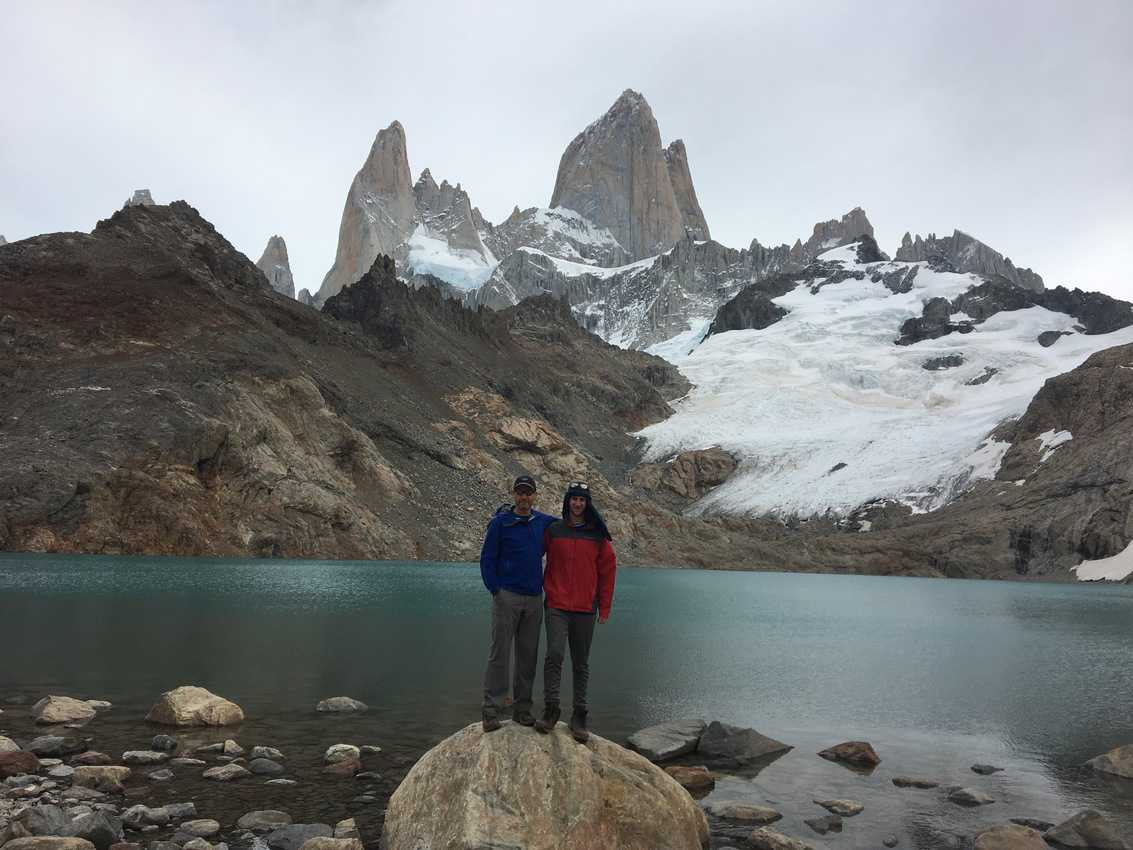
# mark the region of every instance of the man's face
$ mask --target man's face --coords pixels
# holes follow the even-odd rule
[[[535,491],[527,487],[519,487],[514,490],[513,495],[516,509],[520,514],[528,512],[532,509],[535,499]]]
[[[584,515],[587,502],[586,498],[581,496],[571,496],[569,500],[569,509],[572,517],[576,519],[581,519]]]

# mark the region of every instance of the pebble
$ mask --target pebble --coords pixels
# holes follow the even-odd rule
[[[831,814],[817,818],[807,819],[803,822],[813,830],[821,835],[825,835],[830,832],[841,832],[843,827],[842,819],[839,815]]]
[[[948,795],[948,800],[959,805],[970,806],[978,806],[987,805],[995,802],[995,799],[980,790],[971,788],[955,788],[950,791]]]
[[[203,766],[208,763],[204,760],[185,757],[172,758],[169,763],[171,766],[184,767],[192,767]]]
[[[166,769],[161,769],[147,774],[147,778],[156,782],[163,782],[172,780],[175,776],[172,770]]]
[[[892,778],[892,783],[898,787],[910,787],[918,789],[930,789],[939,787],[939,782],[928,779],[913,777],[900,776]]]
[[[888,835],[882,842],[885,847],[890,848],[896,848],[899,844],[899,838],[895,835]]]
[[[361,753],[371,755],[381,754],[382,750],[381,746],[371,745],[364,745],[360,747]]]
[[[60,764],[52,767],[47,773],[48,776],[57,779],[66,779],[71,777],[76,770],[72,767]]]
[[[290,786],[299,784],[296,780],[292,779],[280,778],[282,779],[271,779],[264,783],[265,785],[272,786]]]
[[[286,768],[282,765],[276,762],[266,758],[254,758],[248,765],[248,769],[252,774],[267,775],[280,775],[286,772]]]
[[[864,810],[864,805],[855,801],[843,799],[821,800],[815,799],[814,803],[841,817],[852,817],[860,813]]]
[[[972,771],[980,775],[990,775],[1004,770],[1004,768],[998,767],[988,764],[977,763],[971,766]]]
[[[122,754],[122,762],[125,764],[148,765],[159,764],[169,760],[168,753],[151,750],[140,750],[138,751],[127,751]]]
[[[369,708],[365,703],[345,696],[341,696],[322,700],[316,706],[316,711],[321,712],[356,712],[365,711]]]
[[[231,756],[239,756],[244,755],[245,751],[235,740],[227,739],[223,745],[222,751],[224,755]]]
[[[151,749],[155,751],[168,752],[175,751],[178,747],[178,743],[176,739],[171,736],[164,734],[159,734],[152,739],[151,744]]]

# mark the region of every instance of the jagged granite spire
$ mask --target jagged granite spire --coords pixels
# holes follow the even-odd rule
[[[361,277],[370,267],[379,254],[391,255],[412,231],[416,209],[408,162],[405,130],[397,120],[377,134],[365,163],[353,179],[343,211],[335,262],[324,278],[316,298],[321,303]]]
[[[930,233],[925,240],[919,234],[912,238],[907,231],[894,258],[900,261],[918,262],[938,258],[947,262],[957,271],[1002,276],[1024,289],[1039,292],[1045,289],[1042,277],[1028,268],[1018,268],[1007,258],[977,239],[957,229],[951,237],[939,237]]]
[[[269,240],[261,257],[256,264],[266,275],[273,289],[277,292],[291,298],[295,298],[295,289],[293,276],[289,266],[289,261],[285,240],[280,235],[273,235]]]
[[[0,246],[8,244],[6,239],[1,233],[0,236]]]
[[[678,139],[673,141],[665,151],[665,158],[678,207],[681,213],[683,225],[687,233],[697,240],[705,240],[711,238],[707,222],[698,201],[689,168],[686,148],[683,140]]]
[[[571,208],[598,226],[608,228],[620,244],[636,259],[666,251],[689,231],[707,239],[708,231],[693,188],[683,143],[675,143],[667,152],[662,146],[658,125],[643,95],[627,88],[606,113],[577,136],[563,153],[549,206]]]

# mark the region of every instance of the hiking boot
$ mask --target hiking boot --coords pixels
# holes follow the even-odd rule
[[[589,739],[589,733],[587,729],[587,710],[575,709],[572,714],[570,725],[571,734],[578,743],[586,743]]]
[[[552,731],[558,722],[561,714],[560,707],[556,704],[548,703],[545,707],[543,717],[536,722],[535,727],[538,732],[546,734]]]
[[[531,727],[535,725],[536,720],[529,710],[521,710],[513,713],[513,721],[526,727]]]
[[[483,732],[487,733],[495,731],[501,728],[501,724],[497,716],[487,712],[482,713],[482,724]]]

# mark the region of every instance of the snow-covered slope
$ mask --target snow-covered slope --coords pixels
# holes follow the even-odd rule
[[[1133,327],[1098,336],[1079,333],[1074,317],[1038,307],[996,313],[969,331],[901,346],[895,344],[903,321],[921,315],[925,302],[936,297],[952,299],[984,280],[976,275],[934,271],[925,263],[858,263],[853,245],[824,253],[821,261],[839,261],[847,271],[864,271],[867,277],[823,285],[820,279],[773,300],[789,313],[769,328],[713,334],[683,358],[680,345],[667,345],[664,353],[678,365],[696,388],[677,404],[674,416],[640,432],[648,440],[647,461],[662,461],[680,451],[719,446],[741,459],[735,475],[692,507],[693,512],[731,512],[812,515],[832,512],[840,515],[878,498],[892,498],[924,511],[938,507],[963,490],[974,478],[994,476],[1007,445],[987,439],[998,423],[1021,414],[1046,379],[1080,365],[1092,352],[1133,341]],[[895,293],[869,276],[920,265],[910,292]],[[1037,336],[1044,331],[1068,332],[1050,346],[1039,345]],[[939,358],[960,355],[961,365],[941,367]]]

